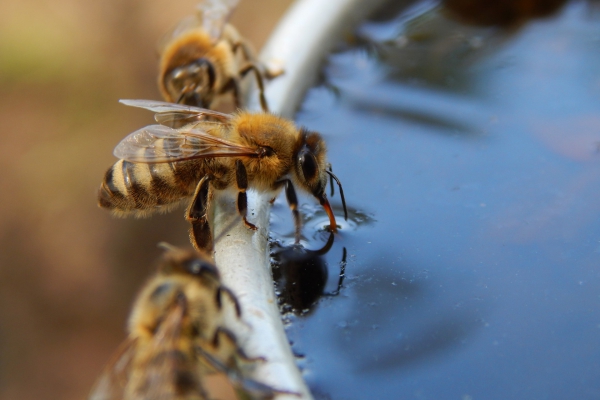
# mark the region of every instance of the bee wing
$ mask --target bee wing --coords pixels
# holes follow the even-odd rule
[[[198,14],[189,16],[183,19],[169,32],[160,39],[158,48],[159,54],[162,54],[169,43],[173,40],[189,30],[200,28],[208,33],[213,42],[217,42],[221,37],[224,27],[236,6],[240,0],[206,0],[197,6]]]
[[[224,27],[233,11],[239,2],[239,0],[204,0],[202,3],[198,4],[197,8],[199,12],[203,28],[215,42],[221,37]]]
[[[132,362],[135,356],[136,344],[136,340],[128,339],[122,344],[104,369],[91,391],[88,400],[121,400],[124,396],[125,387],[131,372]]]
[[[184,33],[192,29],[201,28],[201,22],[197,15],[191,15],[184,18],[174,27],[169,31],[162,36],[159,40],[157,48],[159,54],[163,53],[167,47],[169,43]]]
[[[150,125],[134,132],[125,137],[115,148],[113,154],[118,158],[132,162],[153,163],[181,161],[199,158],[229,157],[236,156],[254,156],[258,154],[256,149],[239,145],[211,135],[200,129],[192,128],[175,129],[161,125]]]
[[[155,120],[162,125],[171,126],[176,122],[194,123],[209,119],[215,119],[223,123],[228,123],[231,119],[231,115],[207,109],[179,104],[152,100],[143,100],[121,99],[120,102],[126,105],[146,109],[155,112]]]

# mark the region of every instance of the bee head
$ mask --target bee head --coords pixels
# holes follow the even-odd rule
[[[205,58],[200,58],[191,62],[172,69],[172,70],[165,74],[163,84],[172,99],[177,103],[201,107],[208,107],[211,99],[216,79],[216,73],[213,64]]]
[[[316,132],[301,129],[301,145],[295,156],[295,168],[298,184],[320,200],[325,194],[325,189],[327,182],[326,165],[327,167],[326,156],[326,148],[325,143],[320,134]]]
[[[347,218],[347,211],[345,201],[341,184],[337,177],[331,172],[331,167],[326,160],[326,147],[324,141],[319,133],[302,129],[301,132],[302,139],[300,148],[296,154],[295,167],[298,183],[306,190],[313,194],[319,201],[329,216],[331,229],[335,232],[337,227],[334,215],[326,195],[325,190],[329,176],[330,177],[332,186],[334,178],[339,187],[346,220]]]

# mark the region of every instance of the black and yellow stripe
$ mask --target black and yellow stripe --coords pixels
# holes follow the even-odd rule
[[[118,160],[106,173],[99,191],[98,202],[100,207],[111,210],[118,215],[123,215],[133,214],[137,216],[144,216],[157,211],[167,211],[170,205],[175,205],[180,201],[192,195],[199,176],[203,176],[203,162],[196,160],[174,163],[133,163],[123,160]]]

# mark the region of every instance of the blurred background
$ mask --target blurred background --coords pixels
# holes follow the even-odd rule
[[[99,2],[75,0],[28,0],[2,3],[0,15],[0,119],[4,124],[0,160],[3,173],[0,178],[0,399],[80,399],[85,397],[102,367],[125,336],[125,323],[129,307],[138,288],[154,268],[155,259],[160,252],[155,246],[161,239],[177,245],[188,245],[187,229],[182,210],[147,220],[116,219],[96,206],[96,193],[105,171],[115,161],[111,151],[124,135],[150,122],[151,115],[122,106],[117,101],[121,98],[160,99],[156,84],[158,40],[182,18],[194,12],[197,0],[110,0]],[[231,20],[258,50],[290,3],[290,0],[243,0]]]
[[[342,39],[323,67],[318,84],[309,90],[296,121],[324,133],[329,149],[328,156],[343,183],[350,213],[327,256],[326,292],[335,292],[341,263],[348,263],[341,294],[302,308],[289,318],[288,333],[313,394],[320,399],[389,398],[430,399],[600,399],[600,297],[600,209],[598,205],[600,174],[600,8],[598,0],[447,0],[441,9],[431,0],[395,0]],[[125,321],[135,292],[154,269],[160,240],[188,247],[187,227],[182,210],[144,220],[116,219],[96,206],[96,193],[105,171],[114,161],[112,149],[124,135],[152,121],[150,113],[121,106],[118,98],[160,99],[156,85],[158,40],[182,18],[193,13],[197,0],[111,0],[93,3],[72,0],[4,2],[0,16],[0,110],[5,142],[1,147],[0,206],[0,399],[84,399],[101,369],[125,336]],[[292,1],[288,0],[242,0],[231,20],[258,50]],[[322,227],[328,219],[312,198],[301,205],[307,248],[318,249],[324,240]],[[271,235],[285,245],[294,240],[288,205],[280,197],[273,207]],[[341,212],[338,195],[331,200],[338,216]]]

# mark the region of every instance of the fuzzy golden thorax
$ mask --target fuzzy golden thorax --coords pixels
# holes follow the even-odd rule
[[[246,146],[254,148],[260,147],[266,149],[267,153],[263,157],[247,158],[244,162],[247,172],[249,181],[252,187],[258,190],[267,191],[273,190],[275,182],[279,181],[291,172],[294,154],[296,150],[300,136],[299,132],[295,125],[290,121],[271,114],[253,114],[241,112],[232,119],[231,139]]]

